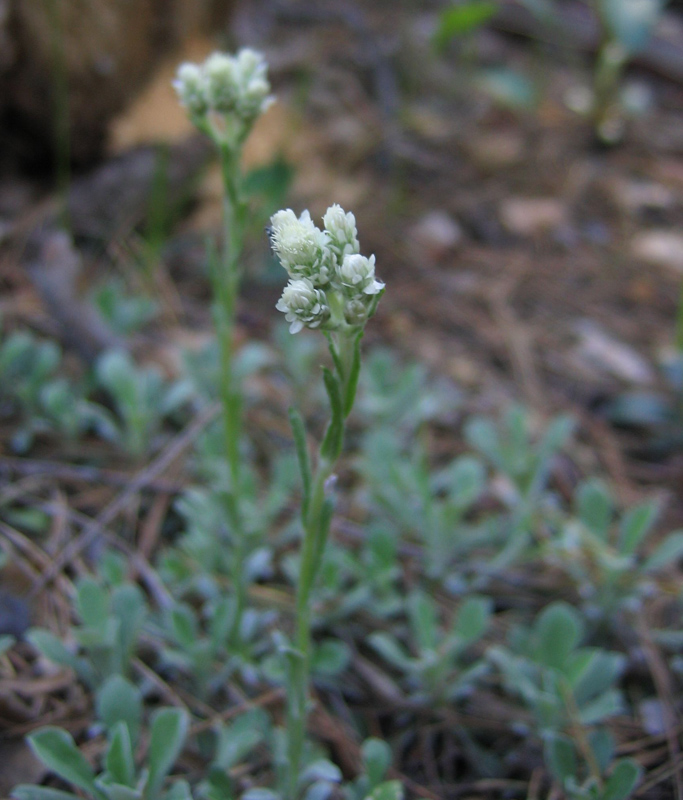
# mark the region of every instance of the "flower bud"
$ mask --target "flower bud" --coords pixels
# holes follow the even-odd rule
[[[203,73],[201,67],[195,64],[186,62],[180,65],[177,71],[176,79],[173,84],[181,104],[193,115],[201,115],[206,113],[208,107],[206,98]]]
[[[373,255],[368,258],[359,254],[352,254],[345,256],[339,272],[342,285],[348,291],[370,295],[378,294],[384,287],[383,283],[375,279],[375,256]]]
[[[209,56],[204,65],[204,72],[206,84],[206,95],[208,104],[213,112],[226,114],[236,110],[239,89],[237,65],[234,58],[228,55],[216,52]]]
[[[356,326],[364,324],[368,317],[369,302],[368,304],[369,297],[361,296],[357,296],[346,301],[344,305],[344,318],[347,324],[352,326]]]
[[[359,245],[355,218],[352,212],[346,213],[337,203],[328,208],[323,220],[325,229],[329,238],[329,248],[336,258],[337,264],[341,265],[346,255],[359,253]]]
[[[316,328],[325,322],[330,316],[330,310],[327,305],[325,293],[314,288],[310,280],[306,279],[290,280],[275,308],[286,314],[286,320],[291,323],[289,331],[293,334],[299,332],[303,327]]]

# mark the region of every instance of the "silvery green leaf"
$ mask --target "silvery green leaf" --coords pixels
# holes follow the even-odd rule
[[[615,741],[613,736],[607,728],[598,728],[588,732],[588,741],[594,756],[602,773],[606,772],[613,758],[615,747]]]
[[[102,794],[109,800],[141,800],[142,796],[142,792],[138,789],[134,789],[117,783],[110,783],[106,784],[102,781],[97,780],[96,783]]]
[[[683,555],[683,531],[675,531],[667,536],[644,563],[642,569],[646,572],[653,572],[670,566],[674,566]]]
[[[461,640],[464,645],[469,645],[482,637],[489,625],[492,607],[491,598],[472,596],[462,602],[457,610],[453,629],[453,633]]]
[[[47,787],[31,785],[18,785],[11,791],[10,796],[14,800],[79,800],[77,795],[67,792]]]
[[[136,742],[142,719],[142,695],[137,687],[120,675],[111,675],[97,691],[95,701],[98,716],[108,729],[112,729],[118,722],[122,722],[126,725],[132,740]]]
[[[239,716],[229,725],[222,728],[219,733],[213,765],[217,766],[226,771],[231,769],[239,763],[259,744],[263,741],[268,723],[267,715],[259,708]]]
[[[305,792],[303,800],[325,800],[333,794],[337,785],[324,780],[319,780],[310,785]]]
[[[263,787],[252,787],[242,794],[240,800],[282,800],[281,795],[274,791]]]
[[[132,743],[128,725],[121,720],[111,729],[110,741],[105,760],[106,768],[112,780],[116,783],[130,788],[134,787],[135,775],[135,767]]]
[[[366,772],[369,781],[370,787],[373,788],[383,779],[392,762],[392,752],[390,747],[387,742],[377,738],[369,738],[364,741],[361,747],[361,751],[365,774]]]
[[[562,787],[568,779],[577,775],[577,764],[576,751],[573,742],[568,737],[557,734],[552,734],[547,737],[544,749],[545,761],[554,777],[559,781]]]
[[[167,792],[164,793],[162,800],[192,800],[192,795],[189,783],[185,780],[175,780]]]
[[[632,759],[622,759],[616,763],[611,774],[606,783],[600,800],[626,800],[631,794],[635,788],[641,776],[641,768]]]
[[[174,637],[179,645],[189,651],[193,649],[198,637],[198,628],[194,610],[187,605],[178,603],[171,611],[171,624]]]
[[[610,717],[615,716],[623,712],[624,705],[622,696],[620,692],[614,689],[610,689],[589,703],[583,706],[579,711],[579,719],[583,725],[594,725]]]
[[[435,650],[438,640],[438,622],[436,605],[426,593],[418,590],[411,592],[407,600],[407,608],[412,634],[419,652]]]
[[[401,782],[397,780],[383,782],[375,788],[364,800],[403,800],[404,796],[404,790]]]
[[[583,622],[578,612],[571,606],[563,602],[555,602],[545,608],[534,623],[534,628],[537,638],[537,657],[542,663],[562,671],[572,650],[577,646],[583,635]]]
[[[639,546],[651,531],[657,519],[661,505],[655,500],[636,505],[624,514],[619,526],[619,538],[618,542],[620,553],[628,555],[635,554]]]
[[[407,653],[403,647],[389,634],[382,632],[374,632],[368,638],[368,643],[387,661],[394,666],[403,671],[409,670],[412,668],[414,661]]]
[[[351,654],[347,645],[342,641],[332,639],[328,639],[319,643],[314,649],[313,654],[311,668],[313,673],[323,676],[332,677],[339,675],[346,669],[350,661]]]
[[[325,781],[335,783],[341,782],[342,778],[341,770],[337,766],[327,759],[318,759],[307,766],[298,778],[300,786],[312,781]]]
[[[78,581],[76,601],[77,608],[84,625],[95,628],[105,624],[109,616],[109,609],[110,605],[108,592],[93,579],[87,577]]]
[[[578,516],[589,531],[606,543],[614,511],[614,504],[613,499],[605,483],[597,479],[593,479],[582,483],[576,494]]]
[[[79,750],[70,734],[61,728],[53,727],[46,727],[36,731],[28,736],[28,743],[35,754],[46,767],[68,782],[88,792],[96,792],[93,768]]]
[[[665,0],[599,0],[599,8],[601,16],[610,33],[629,54],[636,53],[646,46],[655,25],[664,8]]]
[[[172,768],[183,747],[189,725],[188,713],[184,709],[176,708],[163,708],[155,713],[152,720],[150,739],[148,754],[149,775],[145,794],[152,799],[157,795],[164,780]]]
[[[605,651],[598,648],[592,649],[587,648],[581,651],[582,656],[586,651],[589,655],[582,665],[581,669],[569,677],[576,703],[581,706],[607,689],[614,683],[623,671],[627,660],[624,655],[620,653]]]

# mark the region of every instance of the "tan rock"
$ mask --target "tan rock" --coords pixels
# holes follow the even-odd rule
[[[502,224],[510,233],[522,236],[533,236],[557,228],[566,222],[566,210],[563,202],[551,197],[526,198],[522,197],[512,197],[501,202],[499,211]]]

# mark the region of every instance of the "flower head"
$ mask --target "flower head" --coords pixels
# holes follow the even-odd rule
[[[291,209],[278,211],[271,219],[271,242],[274,251],[289,274],[291,278],[307,278],[316,286],[323,286],[329,283],[331,275],[329,254],[326,235],[315,226],[307,209],[298,219]]]
[[[276,308],[286,314],[286,320],[291,323],[290,328],[290,333],[297,333],[305,326],[311,328],[317,328],[330,317],[330,310],[326,303],[325,293],[314,288],[310,280],[304,278],[290,281],[285,288]]]
[[[293,334],[305,327],[344,332],[361,328],[374,313],[384,287],[383,283],[375,278],[375,256],[368,258],[359,253],[355,217],[335,204],[328,209],[323,219],[324,230],[320,230],[313,222],[308,211],[304,211],[298,218],[291,209],[281,210],[271,217],[270,239],[273,250],[291,278],[276,307],[285,313]]]
[[[267,64],[262,55],[252,49],[243,49],[234,56],[218,52],[209,56],[203,64],[184,63],[179,67],[174,85],[181,103],[189,110],[195,121],[206,129],[207,115],[212,114],[220,119],[220,127],[212,126],[214,134],[237,131],[242,132],[247,131],[257,117],[271,104],[270,87],[267,78]]]

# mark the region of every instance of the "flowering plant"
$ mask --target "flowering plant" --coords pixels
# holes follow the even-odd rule
[[[322,562],[333,512],[334,471],[342,449],[345,422],[353,406],[360,370],[360,343],[366,322],[374,314],[385,287],[375,276],[375,257],[361,255],[354,215],[336,204],[329,207],[323,218],[323,229],[317,228],[306,210],[298,218],[290,208],[273,214],[269,231],[272,248],[290,278],[275,308],[285,313],[293,335],[304,328],[319,329],[327,336],[334,369],[323,368],[323,377],[330,403],[331,416],[313,469],[310,462],[304,422],[294,408],[290,414],[303,488],[301,510],[303,537],[297,590],[294,640],[283,644],[282,651],[288,660],[287,721],[287,768],[282,776],[283,796],[289,799],[296,797],[301,775],[311,667],[311,597]]]

